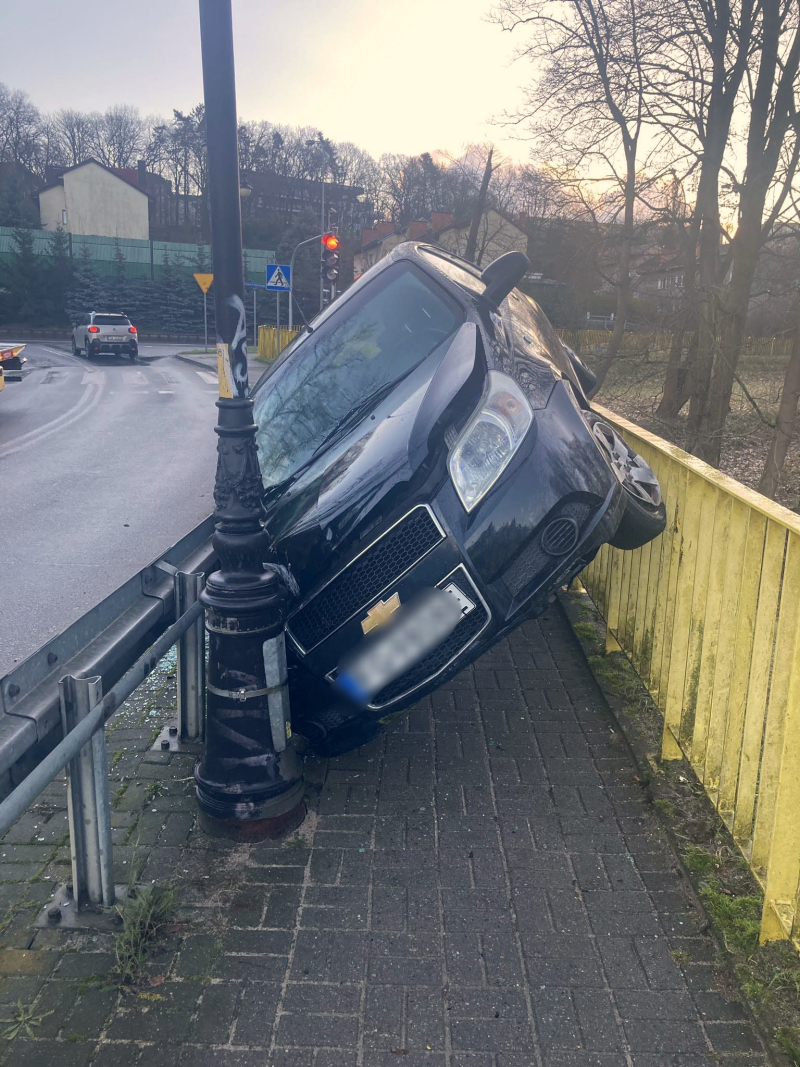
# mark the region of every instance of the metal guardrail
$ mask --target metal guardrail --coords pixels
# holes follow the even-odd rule
[[[58,683],[63,676],[99,677],[105,693],[112,689],[133,663],[169,627],[176,614],[176,576],[179,572],[207,574],[216,560],[210,543],[214,519],[210,516],[182,539],[60,634],[54,637],[0,680],[0,797],[5,796],[35,767],[64,736]],[[183,655],[197,657],[196,641],[193,652],[187,649]]]
[[[632,423],[598,408],[653,468],[663,489],[668,513],[665,533],[636,552],[622,552],[605,545],[580,579],[605,618],[609,634],[627,654],[663,715],[662,758],[687,758],[765,891],[761,941],[791,938],[800,949],[800,563],[800,517]]]

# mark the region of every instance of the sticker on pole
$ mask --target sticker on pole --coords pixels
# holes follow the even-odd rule
[[[279,291],[288,292],[291,287],[291,269],[289,265],[270,264],[266,266],[266,289],[272,291]]]
[[[214,277],[213,273],[195,273],[192,275],[204,294],[207,293],[213,281]]]

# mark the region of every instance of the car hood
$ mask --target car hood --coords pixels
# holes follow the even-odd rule
[[[441,346],[404,378],[340,438],[335,440],[285,488],[266,496],[266,525],[279,559],[290,566],[304,594],[330,566],[331,559],[361,530],[374,526],[383,512],[397,506],[430,476],[446,447],[443,430],[454,421],[463,422],[482,393],[486,372],[475,323],[464,323],[449,342]]]

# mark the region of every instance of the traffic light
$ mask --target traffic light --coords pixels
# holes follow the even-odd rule
[[[335,234],[329,233],[322,236],[321,275],[324,284],[332,288],[335,284],[339,274],[339,239]]]

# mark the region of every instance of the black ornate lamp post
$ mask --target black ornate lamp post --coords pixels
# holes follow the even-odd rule
[[[270,543],[263,525],[262,482],[258,464],[247,361],[231,0],[199,0],[200,15],[220,399],[218,406],[218,460],[214,493],[217,523],[213,541],[221,567],[209,577],[203,596],[209,640],[206,741],[203,757],[196,769],[197,797],[203,824],[211,833],[248,840],[280,835],[300,823],[303,813],[301,765],[289,735],[283,624],[290,595],[280,570],[269,564]]]

